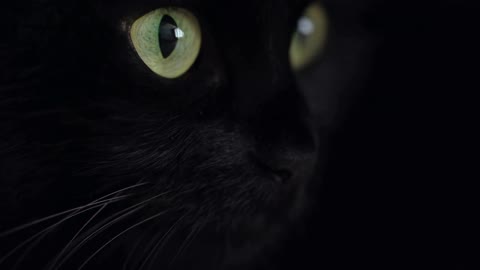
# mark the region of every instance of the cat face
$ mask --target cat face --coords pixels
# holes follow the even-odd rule
[[[207,264],[231,263],[250,259],[282,233],[288,224],[297,220],[307,199],[305,193],[316,167],[321,144],[317,116],[330,110],[320,103],[328,104],[334,88],[326,84],[324,94],[319,94],[318,76],[327,76],[313,63],[320,61],[323,41],[292,53],[292,40],[302,39],[299,44],[308,44],[308,36],[298,37],[299,20],[312,2],[308,1],[105,1],[66,1],[36,8],[18,16],[14,45],[7,47],[11,53],[1,88],[0,120],[5,128],[0,134],[1,188],[7,207],[6,227],[67,209],[83,206],[107,194],[112,194],[91,205],[92,211],[68,219],[85,225],[82,229],[60,222],[60,232],[47,235],[58,242],[48,244],[50,251],[34,249],[19,265],[27,266],[34,261],[52,266],[94,267],[118,252],[127,267],[170,265],[180,253]],[[305,32],[317,25],[314,17],[304,22]],[[296,66],[292,61],[294,53],[308,56]],[[92,234],[103,222],[108,225],[98,236]]]

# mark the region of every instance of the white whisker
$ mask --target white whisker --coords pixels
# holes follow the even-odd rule
[[[139,270],[141,270],[146,266],[150,259],[156,252],[156,251],[160,249],[161,250],[166,242],[168,242],[168,240],[176,229],[178,225],[188,213],[186,213],[180,217],[169,229],[162,237],[153,248],[149,253],[142,264],[139,268]]]
[[[0,265],[8,258],[16,252],[21,248],[39,236],[43,234],[47,233],[64,222],[74,217],[91,210],[102,206],[100,205],[95,205],[88,208],[72,214],[67,217],[56,223],[37,233],[31,237],[24,241],[18,245],[3,257],[1,258],[0,259]],[[121,199],[113,199],[108,202],[114,201],[118,201],[124,198],[119,198]]]
[[[95,217],[99,215],[100,212],[104,210],[107,206],[107,204],[106,204],[96,212],[80,229],[67,244],[60,252],[55,258],[53,262],[51,263],[51,267],[54,267],[55,265],[61,257],[70,246],[72,243],[78,236],[90,223]]]
[[[199,231],[201,230],[202,226],[198,225],[196,226],[194,226],[189,234],[185,239],[182,244],[177,253],[170,263],[169,266],[169,268],[171,268],[177,259],[192,242],[196,236]]]
[[[129,231],[152,220],[165,214],[170,210],[166,210],[153,216],[143,220],[131,226],[120,233],[118,234],[106,243],[103,245],[86,260],[78,269],[78,270],[82,270],[94,257],[106,247],[115,240]]]
[[[39,219],[11,229],[7,231],[0,233],[0,238],[5,237],[9,235],[22,230],[43,222],[47,221],[54,218],[80,210],[93,205],[102,204],[104,199],[105,199],[118,193],[131,189],[141,186],[145,185],[147,183],[141,183],[113,192],[100,198],[85,205],[68,210]]]
[[[89,241],[97,235],[113,225],[124,218],[125,218],[142,208],[143,208],[145,204],[153,200],[165,195],[170,192],[164,192],[127,208],[116,213],[88,231],[84,233],[86,235],[81,241],[81,242],[76,245],[72,249],[58,264],[54,269],[59,269],[61,265],[65,263],[71,256]],[[116,218],[114,218],[120,214],[120,217]],[[126,212],[126,214],[122,214]],[[129,210],[134,209],[131,211]]]
[[[115,219],[110,221],[99,229],[96,227],[93,233],[89,233],[81,242],[74,247],[72,249],[58,264],[56,267],[54,264],[56,262],[53,262],[51,268],[54,269],[58,269],[77,251],[83,246],[91,239],[97,235],[118,222],[123,219],[129,216],[143,208],[145,206],[140,206],[126,213]],[[120,213],[118,213],[113,216],[115,216]],[[122,213],[124,212],[123,210]]]

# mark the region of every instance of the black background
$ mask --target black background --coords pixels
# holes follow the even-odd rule
[[[479,89],[474,82],[478,73],[478,63],[474,51],[479,49],[474,43],[478,35],[478,8],[461,1],[379,1],[370,11],[368,26],[382,41],[375,53],[373,69],[360,97],[356,100],[347,120],[336,134],[329,156],[326,177],[316,210],[311,217],[303,236],[290,241],[283,253],[278,255],[278,269],[476,269],[473,264],[479,258],[478,243],[474,236],[479,227],[473,223],[479,211],[474,201],[477,196],[472,182],[479,180],[468,169],[474,164],[473,131],[479,122],[473,111],[476,106],[473,95]]]

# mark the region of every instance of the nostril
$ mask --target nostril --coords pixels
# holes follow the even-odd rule
[[[283,184],[288,182],[293,176],[293,172],[287,169],[278,169],[274,168],[261,160],[261,159],[257,158],[252,153],[251,157],[254,163],[256,163],[260,170],[267,174],[269,178],[278,183],[279,183]]]
[[[293,175],[290,171],[286,170],[272,170],[272,174],[275,181],[275,182],[282,183],[282,184],[287,182],[291,179]]]

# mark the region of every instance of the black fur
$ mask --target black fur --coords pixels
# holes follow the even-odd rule
[[[2,213],[0,256],[1,269],[48,269],[56,265],[64,269],[76,269],[85,262],[85,269],[125,269],[151,268],[212,269],[250,266],[267,254],[265,250],[279,242],[289,227],[299,221],[311,199],[306,192],[320,180],[312,175],[323,157],[328,132],[351,88],[358,82],[358,63],[364,63],[368,42],[361,34],[356,7],[345,8],[341,1],[324,2],[331,13],[332,29],[329,47],[316,66],[297,76],[291,71],[288,60],[288,47],[298,18],[308,1],[111,1],[22,1],[2,12],[7,29],[0,48],[2,58],[0,84],[0,209]],[[135,18],[153,9],[169,5],[181,6],[192,10],[200,19],[204,38],[201,54],[192,70],[178,80],[171,81],[160,78],[149,71],[136,55],[129,41],[128,27]],[[112,197],[129,195],[124,199],[90,210],[56,226],[34,245],[27,244],[10,256],[4,257],[26,239],[61,220],[65,215],[16,232],[8,232],[11,228],[53,214],[87,204],[107,194],[139,184]],[[101,221],[120,211],[149,199],[148,203],[93,237],[77,250],[60,252],[83,242]],[[163,215],[122,234],[127,228],[165,211]],[[86,226],[71,245],[66,245],[85,223]]]

